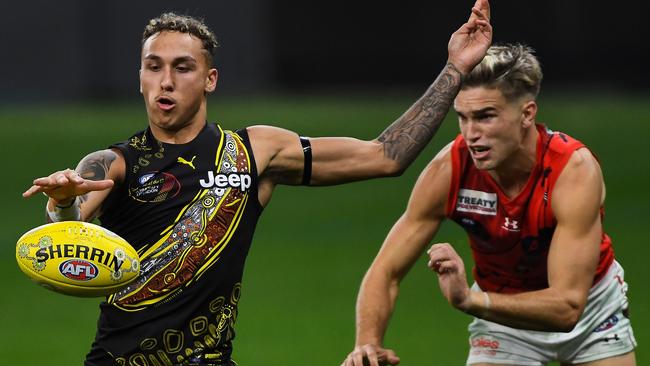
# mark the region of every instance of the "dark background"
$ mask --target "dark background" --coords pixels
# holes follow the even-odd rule
[[[94,337],[100,298],[84,299],[60,295],[36,286],[16,266],[14,243],[22,234],[44,222],[45,197],[21,198],[33,179],[76,164],[86,154],[122,140],[146,126],[146,115],[138,89],[141,33],[148,20],[168,10],[205,17],[222,43],[215,60],[220,73],[218,89],[210,98],[207,118],[233,130],[252,123],[272,124],[311,136],[351,136],[368,140],[374,138],[424,91],[445,64],[448,36],[466,20],[473,0],[368,2],[355,0],[319,2],[270,0],[194,1],[1,1],[0,117],[3,178],[0,182],[0,284],[0,365],[80,365]],[[650,215],[650,162],[646,140],[650,137],[650,115],[648,2],[542,1],[492,0],[494,42],[524,42],[536,48],[545,71],[538,120],[582,140],[598,155],[607,185],[605,230],[613,239],[616,256],[626,270],[639,365],[649,365],[650,313],[648,224]],[[458,133],[456,115],[451,112],[431,143],[402,176],[323,188],[279,186],[260,220],[245,270],[234,357],[242,365],[338,365],[354,345],[354,306],[359,284],[391,226],[403,211],[415,180],[431,158]],[[443,298],[423,254],[403,282],[385,342],[401,356],[403,365],[463,365],[467,354],[467,315],[451,308]],[[471,259],[465,235],[455,224],[444,224],[435,240],[452,243],[471,268]]]
[[[423,88],[432,80],[446,60],[446,44],[450,35],[468,16],[472,1],[330,1],[324,2],[269,0],[216,1],[53,1],[37,0],[33,1],[4,1],[0,7],[3,18],[0,39],[4,51],[0,61],[2,84],[0,98],[3,102],[110,98],[129,99],[137,95],[140,41],[143,28],[149,19],[169,10],[204,17],[216,34],[221,45],[217,52],[216,63],[220,73],[219,95],[316,90],[367,90]],[[545,86],[594,91],[642,90],[648,87],[650,79],[646,64],[649,56],[647,17],[650,7],[647,2],[620,1],[603,3],[583,0],[519,1],[493,0],[494,42],[524,42],[536,49],[545,70]]]

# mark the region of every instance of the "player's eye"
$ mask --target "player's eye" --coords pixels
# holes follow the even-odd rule
[[[489,113],[485,114],[477,115],[476,119],[479,121],[488,121],[492,119],[492,118],[496,116],[496,115]]]

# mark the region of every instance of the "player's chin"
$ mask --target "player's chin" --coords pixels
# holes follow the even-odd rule
[[[473,159],[474,164],[477,169],[480,170],[491,170],[495,168],[497,164],[492,160],[484,159]]]

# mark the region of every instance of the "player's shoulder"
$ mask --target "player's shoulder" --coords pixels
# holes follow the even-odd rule
[[[450,142],[441,149],[428,164],[423,171],[423,174],[430,177],[430,179],[439,178],[440,174],[451,174],[452,164],[452,150],[455,144],[455,140]]]
[[[417,180],[413,189],[407,210],[409,215],[432,217],[442,219],[445,214],[445,210],[449,193],[451,188],[452,174],[452,151],[453,141],[439,151],[423,170]]]
[[[417,180],[415,190],[419,191],[423,190],[431,194],[435,194],[437,192],[448,192],[451,183],[452,171],[452,147],[454,142],[452,141],[439,151],[423,170]]]
[[[269,125],[253,125],[245,128],[245,129],[252,144],[270,146],[282,146],[297,141],[297,135],[295,132],[282,128]]]
[[[564,168],[560,174],[557,180],[554,191],[554,196],[562,189],[570,195],[574,194],[576,190],[601,189],[604,183],[600,166],[597,160],[589,149],[583,147],[572,152]]]
[[[577,175],[598,172],[600,172],[600,166],[596,158],[590,150],[586,147],[582,147],[577,149],[572,152],[568,160],[564,171]]]
[[[79,163],[78,168],[83,171],[96,176],[105,175],[102,179],[106,178],[115,180],[116,181],[121,181],[124,179],[126,172],[126,162],[124,157],[122,151],[116,148],[106,148],[108,149],[98,150],[87,154]]]

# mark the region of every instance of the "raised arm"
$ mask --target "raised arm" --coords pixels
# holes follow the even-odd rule
[[[35,179],[32,186],[22,194],[26,198],[41,192],[48,196],[47,209],[49,222],[69,220],[91,221],[98,215],[103,201],[108,195],[116,182],[121,182],[125,175],[125,163],[122,155],[112,150],[107,149],[91,153],[81,160],[75,170],[68,169],[52,173],[48,176]]]
[[[343,364],[347,366],[363,366],[365,358],[369,365],[396,364],[399,360],[393,351],[383,348],[383,340],[399,291],[399,284],[418,257],[423,254],[425,248],[438,229],[441,222],[444,218],[444,212],[451,179],[451,164],[448,146],[433,160],[420,176],[412,192],[406,211],[392,228],[383,245],[364,278],[358,295],[356,311],[356,337],[355,348],[348,356]]]
[[[602,235],[600,208],[604,198],[603,180],[600,168],[595,159],[587,149],[580,149],[574,153],[558,179],[552,194],[552,208],[557,220],[557,225],[550,246],[548,258],[548,288],[541,290],[508,295],[509,294],[488,293],[489,302],[484,293],[470,291],[467,285],[462,260],[444,245],[435,245],[430,252],[431,259],[430,266],[439,273],[439,280],[442,291],[453,306],[472,315],[508,326],[516,328],[546,331],[570,331],[578,321],[585,307],[589,290],[592,285],[599,258],[599,248]]]
[[[363,141],[352,138],[310,138],[312,156],[311,173],[309,184],[316,185],[336,184],[382,176],[398,175],[406,169],[432,138],[440,126],[460,88],[462,77],[481,61],[491,43],[492,31],[489,21],[489,5],[487,0],[477,0],[468,22],[462,25],[451,37],[448,47],[448,61],[440,74],[424,94],[401,116],[372,141]],[[266,174],[276,184],[298,184],[302,183],[304,160],[303,149],[296,134],[285,130],[264,126],[248,128],[260,174]]]

